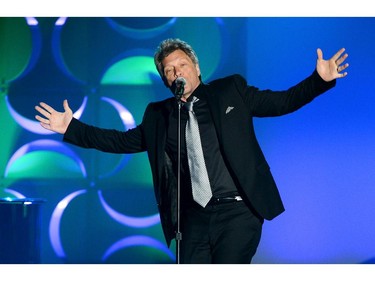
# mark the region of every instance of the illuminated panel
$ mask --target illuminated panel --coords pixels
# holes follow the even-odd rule
[[[102,261],[103,261],[107,260],[112,254],[122,249],[130,247],[139,246],[146,246],[158,249],[167,254],[171,260],[175,260],[175,256],[174,255],[164,244],[157,240],[147,236],[137,235],[135,236],[131,236],[123,239],[115,243],[108,249],[104,255],[103,254]]]
[[[159,75],[155,67],[153,58],[145,56],[134,56],[119,61],[111,66],[106,72],[101,81],[101,85],[112,85],[110,84],[119,85],[152,85],[152,81],[151,74],[158,76]]]
[[[55,24],[55,26],[63,26],[65,23],[67,19],[67,17],[62,17],[58,18]]]
[[[65,210],[70,202],[76,197],[82,194],[86,193],[86,190],[80,190],[74,192],[67,196],[59,202],[54,211],[52,214],[49,227],[49,232],[51,244],[56,255],[61,258],[65,258],[67,256],[66,255],[61,242],[60,231],[60,227],[61,219]]]
[[[39,24],[36,18],[34,17],[26,17],[27,24],[30,26],[37,26]]]
[[[227,33],[224,25],[220,19],[211,17],[205,18],[186,18],[182,17],[177,20],[174,26],[175,33],[174,37],[180,38],[190,44],[197,54],[203,81],[209,80],[216,75],[221,66],[226,64],[229,56],[227,54],[225,50],[228,50],[227,46],[233,40],[232,38],[233,34],[229,34]],[[200,33],[196,33],[198,29]]]
[[[40,33],[37,26],[33,25],[33,26],[27,25],[32,19],[27,20],[23,18],[10,18],[6,17],[4,18],[0,18],[0,39],[1,37],[0,52],[1,56],[0,63],[0,73],[1,83],[8,83],[20,78],[21,76],[26,74],[34,65],[40,52],[41,42],[40,37]]]
[[[146,39],[150,38],[155,37],[165,32],[173,26],[178,18],[105,18],[111,27],[122,35],[136,39]]]
[[[85,81],[79,79],[69,71],[69,70],[65,63],[61,50],[61,33],[68,18],[64,17],[59,17],[55,23],[55,27],[53,31],[52,38],[52,49],[53,55],[57,65],[62,72],[68,77],[73,80],[81,84],[85,84]]]
[[[136,126],[135,121],[131,113],[122,105],[118,102],[112,99],[105,97],[100,98],[113,106],[117,111],[119,114],[122,121],[124,125],[126,130],[128,130],[133,128]]]
[[[122,105],[118,102],[112,99],[106,97],[102,97],[101,99],[112,105],[115,108],[119,115],[124,125],[126,131],[127,130],[131,129],[136,126],[135,121],[131,113]],[[131,154],[124,154],[126,155],[122,155],[122,159],[118,165],[111,171],[103,175],[100,175],[99,178],[107,178],[119,172],[127,163],[132,156]]]
[[[32,152],[41,151],[51,151],[65,156],[75,161],[79,168],[82,175],[85,177],[87,176],[85,167],[83,163],[79,157],[69,148],[64,144],[53,140],[41,139],[43,140],[38,140],[24,145],[15,152],[8,162],[5,171],[4,176],[6,177],[11,173],[11,168],[17,160]],[[36,162],[47,164],[44,159],[36,158],[31,158],[29,163],[27,163],[28,169],[29,170],[36,165]],[[23,176],[15,172],[16,177]]]
[[[7,195],[4,196],[1,191],[0,189],[0,192],[1,198],[5,199],[9,198],[10,199],[13,197],[7,196],[9,194],[11,194],[15,198],[21,199],[26,198],[24,195],[19,192],[12,189],[6,188],[4,190],[5,193],[9,193]]]
[[[34,133],[42,135],[47,135],[56,134],[55,132],[48,130],[44,128],[40,125],[39,121],[30,120],[30,119],[24,117],[15,110],[10,103],[8,99],[8,96],[5,96],[6,104],[9,112],[16,122],[22,127],[26,130],[31,132]],[[80,107],[73,115],[75,118],[80,119],[82,114],[85,109],[87,102],[87,97],[85,97]]]
[[[101,191],[98,191],[99,198],[101,203],[103,207],[110,217],[124,225],[131,226],[129,227],[141,228],[150,227],[159,223],[160,222],[160,218],[158,213],[154,215],[139,218],[127,216],[117,212],[108,205],[104,199]]]

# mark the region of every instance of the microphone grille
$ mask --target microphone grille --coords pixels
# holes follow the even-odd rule
[[[178,77],[176,80],[176,84],[180,84],[185,85],[186,83],[186,81],[184,77]]]

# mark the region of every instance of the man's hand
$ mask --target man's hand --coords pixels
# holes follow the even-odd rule
[[[73,113],[68,104],[68,100],[64,100],[63,105],[65,112],[59,112],[55,110],[52,107],[45,103],[41,102],[40,105],[35,106],[35,108],[39,113],[46,118],[41,117],[37,114],[35,117],[40,123],[43,128],[62,134],[65,133],[73,117]]]
[[[346,50],[344,48],[340,49],[332,58],[328,60],[324,60],[323,57],[323,53],[322,51],[319,47],[317,50],[317,56],[318,56],[317,60],[316,69],[321,78],[327,82],[331,81],[335,79],[345,77],[347,74],[347,72],[343,72],[349,65],[348,63],[344,64],[343,63],[349,55],[347,53],[343,54]]]

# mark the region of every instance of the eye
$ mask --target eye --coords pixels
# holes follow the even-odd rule
[[[170,68],[166,69],[164,71],[165,76],[167,76],[171,74],[172,73],[172,69]]]

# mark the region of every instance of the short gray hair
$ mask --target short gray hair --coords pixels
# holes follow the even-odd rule
[[[191,46],[187,43],[179,39],[175,38],[176,39],[168,38],[170,39],[163,40],[158,46],[154,55],[154,62],[159,74],[165,83],[166,83],[164,75],[164,69],[162,63],[162,62],[168,55],[177,50],[182,50],[191,59],[193,63],[197,65],[199,62],[198,58],[195,52]]]

